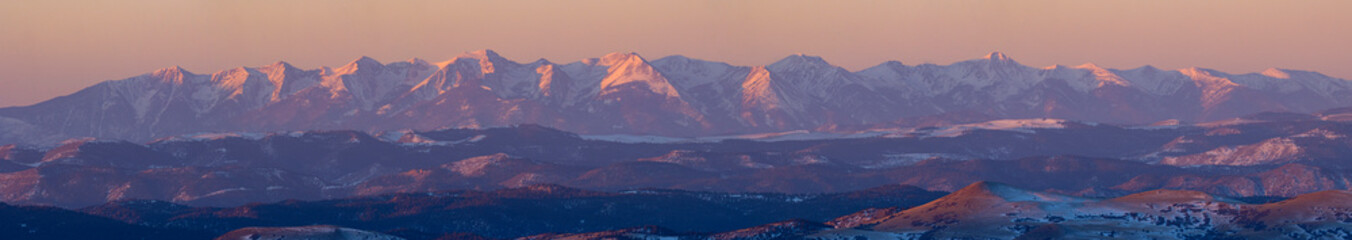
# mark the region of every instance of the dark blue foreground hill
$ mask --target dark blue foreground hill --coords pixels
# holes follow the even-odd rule
[[[649,189],[618,192],[588,191],[552,185],[537,185],[528,187],[488,191],[461,191],[397,194],[323,201],[290,201],[223,208],[195,208],[155,201],[123,201],[81,209],[83,213],[110,218],[152,229],[166,229],[185,232],[206,232],[218,234],[245,227],[272,226],[278,227],[323,224],[409,236],[435,236],[454,233],[468,233],[497,238],[510,238],[546,233],[587,232],[646,226],[659,226],[679,232],[722,232],[795,218],[821,222],[864,209],[915,206],[943,196],[943,192],[933,192],[910,186],[888,186],[853,192],[821,194],[720,193]]]

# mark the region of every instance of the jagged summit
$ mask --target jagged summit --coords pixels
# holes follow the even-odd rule
[[[646,60],[638,54],[633,52],[614,52],[605,55],[598,60],[600,61],[596,64],[610,66],[625,64],[646,64]]]
[[[496,51],[489,49],[483,49],[479,50],[468,52],[468,54],[483,56],[495,58],[501,58],[501,57]]]
[[[1000,52],[992,52],[982,57],[975,59],[963,61],[953,64],[956,65],[965,65],[971,67],[989,68],[990,69],[1008,74],[1017,69],[1032,68],[1021,64],[1011,58]],[[1003,77],[1013,77],[1011,76],[1000,76]]]
[[[1004,62],[1005,61],[1014,61],[1014,60],[1003,53],[998,51],[993,51],[982,58],[987,60]]]
[[[978,61],[988,63],[994,66],[1014,66],[1027,67],[1020,64],[1012,58],[1001,52],[996,51],[990,53],[979,59],[972,61]]]
[[[634,84],[645,86],[650,92],[663,96],[674,98],[680,98],[679,90],[674,87],[666,78],[663,74],[642,57],[636,53],[630,52],[617,52],[605,55],[597,64],[603,66],[608,66],[607,75],[601,79],[600,86],[601,94],[604,95],[618,91],[620,87],[625,85]]]
[[[613,70],[618,67],[635,66],[646,66],[649,64],[647,60],[638,54],[633,52],[614,52],[605,55],[602,57],[597,59],[596,65],[612,67],[610,68]]]
[[[1076,68],[1081,69],[1096,70],[1106,70],[1106,69],[1094,63],[1090,62],[1086,62],[1086,63],[1079,65],[1073,67]]]
[[[265,66],[274,67],[278,67],[293,68],[293,64],[292,66],[290,63],[280,60]]]
[[[416,58],[411,58],[405,61],[406,62],[417,65],[431,65],[431,63],[430,62],[420,58],[418,58],[414,57]]]
[[[369,71],[378,69],[384,67],[384,64],[373,58],[366,56],[362,56],[334,70],[340,74],[347,74],[352,73],[359,70],[365,70]]]
[[[1221,76],[1228,75],[1216,70],[1207,68],[1192,66],[1194,67],[1189,67],[1178,70],[1185,75],[1194,76]]]
[[[349,63],[349,65],[354,65],[352,64],[361,65],[380,65],[381,63],[377,60],[371,57],[367,56],[362,56],[357,59],[356,59]]]
[[[466,52],[461,54],[456,57],[458,59],[471,59],[486,60],[495,62],[508,61],[508,60],[504,58],[494,51],[489,49],[484,49],[480,50]]]
[[[157,79],[162,82],[173,84],[182,84],[190,77],[196,75],[179,66],[176,65],[174,66],[160,69],[155,71],[149,75]]]
[[[347,62],[347,65],[344,65],[334,70],[335,76],[342,76],[342,74],[353,74],[358,72],[356,71],[366,71],[366,73],[374,73],[385,67],[384,63],[381,63],[374,58],[366,57],[363,54],[362,57],[355,59],[351,62]]]
[[[189,71],[178,65],[173,66],[158,69],[152,73],[155,75],[195,75]]]
[[[817,56],[806,55],[800,53],[788,56],[765,67],[769,69],[784,70],[788,70],[806,68],[835,67],[822,58]]]
[[[299,70],[291,64],[287,62],[279,60],[271,64],[270,64],[257,68],[264,71],[282,71]]]
[[[489,74],[498,72],[502,68],[518,65],[519,64],[502,57],[492,50],[484,49],[482,50],[473,51],[463,53],[449,60],[444,64],[438,64],[438,66],[443,68],[452,64],[458,63],[462,64],[477,65],[480,72],[480,74]]]
[[[1152,73],[1165,71],[1152,65],[1146,64],[1148,65],[1142,65],[1142,66],[1130,69],[1122,70],[1124,71],[1139,72],[1143,72]]]

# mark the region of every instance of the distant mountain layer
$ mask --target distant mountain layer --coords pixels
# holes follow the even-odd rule
[[[90,139],[70,139],[50,149],[0,144],[0,201],[15,204],[48,204],[66,207],[80,207],[130,199],[151,199],[198,206],[224,206],[291,199],[314,200],[397,193],[474,189],[484,190],[551,184],[595,190],[658,188],[728,192],[814,193],[847,191],[898,183],[949,192],[978,181],[998,181],[1025,188],[1081,196],[1111,197],[1151,189],[1186,189],[1227,196],[1290,196],[1326,190],[1346,190],[1352,187],[1352,125],[1345,110],[1330,110],[1316,114],[1266,113],[1215,122],[1182,125],[1122,126],[1055,119],[1014,119],[933,127],[873,130],[835,134],[803,132],[685,139],[641,136],[585,136],[535,125],[504,128],[385,132],[373,135],[356,131],[306,131],[259,133],[233,132],[180,135],[146,143]]]
[[[175,66],[127,79],[103,82],[75,93],[29,106],[0,108],[0,143],[51,143],[69,138],[88,137],[141,141],[187,133],[229,131],[354,130],[366,131],[506,126],[529,123],[585,134],[630,134],[690,137],[803,130],[830,131],[1043,117],[1110,123],[1147,123],[1171,119],[1194,122],[1224,119],[1264,111],[1305,112],[1352,105],[1352,82],[1312,72],[1277,69],[1248,74],[1231,74],[1200,68],[1161,70],[1149,66],[1124,70],[1101,68],[1092,64],[1038,68],[1022,65],[1000,53],[947,65],[905,65],[896,61],[853,72],[830,64],[818,57],[794,55],[766,66],[736,66],[675,55],[651,61],[633,53],[616,53],[572,63],[558,64],[544,60],[521,63],[508,60],[489,50],[466,53],[445,62],[432,63],[417,59],[386,63],[364,57],[338,68],[299,69],[283,62],[260,67],[244,67],[199,75]]]

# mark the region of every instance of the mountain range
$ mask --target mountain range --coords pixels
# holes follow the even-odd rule
[[[447,61],[434,63],[418,59],[385,63],[364,56],[338,68],[300,69],[282,61],[262,67],[242,67],[201,75],[176,66],[121,80],[106,81],[71,94],[28,106],[0,108],[0,143],[52,144],[70,138],[87,137],[141,141],[198,132],[324,130],[386,131],[403,129],[426,130],[535,124],[582,134],[616,134],[697,137],[806,130],[823,132],[990,121],[999,119],[1052,118],[1108,123],[1143,124],[1167,120],[1198,122],[1226,119],[1264,111],[1308,112],[1352,105],[1352,82],[1306,71],[1271,69],[1259,73],[1232,74],[1201,68],[1166,70],[1148,66],[1125,70],[1101,68],[1095,65],[1027,67],[998,52],[981,58],[944,65],[907,65],[894,61],[853,72],[812,56],[793,55],[765,66],[738,66],[676,55],[650,60],[634,53],[616,53],[566,64],[540,60],[517,63],[489,50],[464,53]]]

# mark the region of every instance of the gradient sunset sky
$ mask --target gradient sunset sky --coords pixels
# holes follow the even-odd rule
[[[70,93],[101,81],[126,78],[177,64],[200,75],[238,66],[262,66],[282,59],[302,68],[339,66],[364,55],[385,62],[419,58],[440,62],[466,51],[490,48],[515,61],[528,62],[542,57],[562,64],[618,51],[636,51],[650,60],[674,54],[741,65],[766,65],[793,53],[816,55],[854,71],[894,59],[910,65],[925,63],[946,64],[1000,51],[1028,66],[1077,65],[1088,62],[1111,68],[1133,68],[1148,64],[1163,68],[1207,67],[1234,73],[1255,72],[1272,67],[1318,71],[1338,78],[1352,77],[1352,1],[820,1],[309,1],[247,0],[217,1],[156,0],[80,1],[58,0],[30,1],[0,1],[0,106],[25,105]]]

